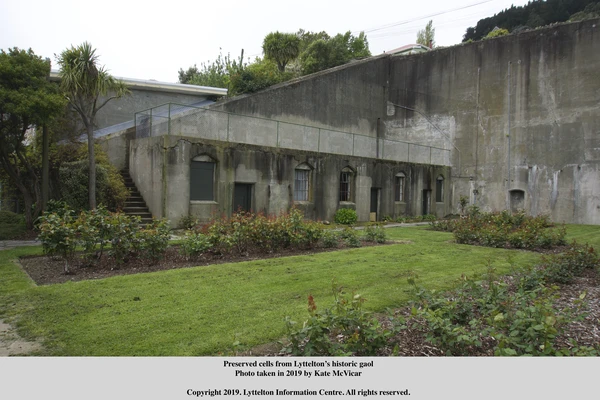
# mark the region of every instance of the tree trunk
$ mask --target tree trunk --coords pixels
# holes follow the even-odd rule
[[[88,145],[89,169],[89,183],[88,187],[89,195],[89,206],[90,210],[94,210],[96,207],[96,171],[95,164],[94,145],[93,128],[93,124],[88,124],[87,127]]]
[[[43,141],[42,150],[42,199],[41,210],[46,210],[46,206],[48,201],[49,193],[49,142],[47,125],[44,123],[42,130]]]

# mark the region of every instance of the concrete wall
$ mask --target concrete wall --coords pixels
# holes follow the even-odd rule
[[[599,20],[593,20],[554,27],[436,51],[416,56],[392,58],[389,102],[418,110],[429,118],[429,122],[420,114],[395,106],[395,114],[385,119],[386,135],[412,141],[420,136],[425,144],[450,138],[456,148],[453,152],[454,194],[453,203],[458,204],[459,195],[466,195],[487,211],[522,207],[532,214],[547,213],[556,221],[600,224],[600,181],[598,145],[600,141],[600,50]],[[521,191],[525,196],[520,204],[511,204],[511,193]],[[439,129],[428,129],[432,121]]]
[[[379,219],[386,215],[393,216],[422,214],[422,190],[435,188],[435,179],[440,173],[450,177],[449,168],[376,160],[366,158],[325,155],[313,152],[270,148],[213,141],[199,140],[189,137],[164,136],[131,140],[130,149],[130,172],[154,216],[169,218],[173,227],[178,224],[182,216],[193,215],[206,222],[216,215],[231,215],[233,208],[233,190],[236,182],[252,184],[252,209],[267,214],[280,214],[294,205],[303,210],[308,218],[326,220],[332,220],[337,209],[344,207],[356,208],[360,221],[369,221],[371,188],[379,188],[378,215]],[[209,157],[216,162],[214,201],[190,201],[190,166],[193,158],[200,155]],[[311,175],[312,199],[308,202],[293,202],[294,169],[305,162],[312,168]],[[352,203],[339,203],[340,171],[347,166],[355,172]],[[406,201],[401,203],[394,202],[394,178],[400,171],[406,175]],[[433,191],[431,212],[445,216],[448,212],[449,195],[447,192],[443,203],[435,204]]]
[[[211,109],[202,110],[192,109],[180,116],[172,117],[169,124],[161,119],[156,120],[148,131],[152,135],[162,135],[168,132],[172,135],[206,139],[278,148],[312,151],[323,153],[383,159],[393,161],[441,165],[450,166],[450,150],[442,147],[435,147],[373,136],[282,121],[261,117],[242,115]]]
[[[379,157],[385,160],[412,155],[411,163],[444,164],[444,153],[426,146],[452,150],[451,202],[456,213],[459,196],[464,195],[487,211],[521,206],[531,214],[547,213],[556,221],[600,224],[600,43],[599,20],[588,20],[407,56],[381,56],[322,72],[251,95],[232,99],[215,107],[220,110],[314,126],[333,131],[342,130],[378,139]],[[326,145],[342,148],[348,144],[333,134]],[[360,147],[364,156],[371,157],[373,146],[366,140]],[[314,144],[309,131],[293,136]],[[511,192],[518,202],[511,205]],[[411,142],[408,146],[391,140]],[[523,192],[522,202],[517,194]]]

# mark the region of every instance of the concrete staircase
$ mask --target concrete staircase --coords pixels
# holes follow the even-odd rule
[[[130,175],[128,170],[122,170],[121,174],[124,180],[125,185],[131,193],[126,200],[125,205],[123,210],[125,214],[132,216],[140,216],[142,226],[145,226],[152,221],[152,215],[147,206],[143,198]]]

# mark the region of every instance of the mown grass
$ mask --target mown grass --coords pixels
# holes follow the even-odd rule
[[[540,255],[529,252],[453,244],[450,233],[428,231],[425,227],[387,229],[390,239],[403,242],[392,245],[354,249],[310,255],[176,270],[38,287],[32,282],[13,260],[22,255],[42,253],[40,248],[23,248],[0,252],[0,316],[15,323],[25,338],[42,340],[45,348],[43,355],[68,356],[184,356],[215,355],[229,351],[236,340],[249,347],[278,340],[284,335],[283,317],[290,315],[295,321],[307,318],[307,296],[312,293],[318,306],[329,306],[332,300],[331,283],[333,278],[350,291],[354,290],[368,300],[364,307],[375,312],[403,305],[411,297],[406,277],[412,272],[418,274],[420,283],[429,288],[450,288],[460,275],[484,271],[490,263],[501,273],[536,262]],[[593,237],[600,232],[600,227],[569,226],[569,233],[575,237]]]

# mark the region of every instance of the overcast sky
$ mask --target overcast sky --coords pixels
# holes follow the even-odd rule
[[[245,59],[263,55],[261,47],[264,36],[272,31],[295,32],[301,28],[308,31],[325,31],[332,36],[349,30],[356,34],[365,30],[373,55],[415,42],[417,33],[431,19],[434,25],[436,45],[447,46],[460,43],[467,27],[475,26],[479,19],[493,15],[512,5],[518,6],[526,4],[528,0],[394,0],[357,0],[331,1],[322,0],[282,1],[263,0],[247,1],[234,0],[220,1],[189,0],[171,1],[105,0],[98,3],[81,0],[1,0],[0,5],[0,48],[5,50],[12,47],[31,48],[38,55],[51,58],[56,69],[55,53],[88,40],[97,50],[101,61],[113,76],[176,82],[178,70],[216,58],[220,50],[236,58],[244,48]]]

